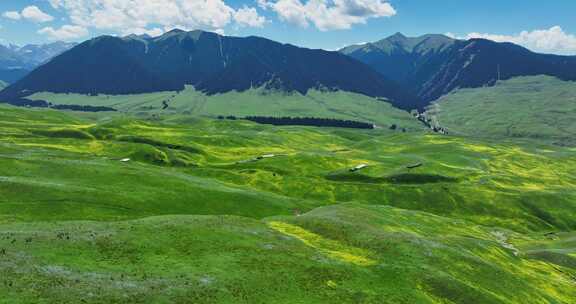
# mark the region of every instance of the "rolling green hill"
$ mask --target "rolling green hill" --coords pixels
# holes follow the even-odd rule
[[[107,223],[98,222],[18,223],[0,225],[0,247],[7,249],[0,259],[0,272],[4,284],[0,284],[0,294],[11,303],[202,303],[510,303],[569,303],[576,295],[570,276],[571,266],[549,263],[527,256],[509,243],[526,237],[503,230],[478,226],[464,221],[383,206],[368,206],[356,204],[340,204],[317,209],[300,217],[272,217],[262,221],[232,216],[162,216],[131,221]]]
[[[533,77],[521,77],[499,82],[495,87],[472,89],[461,89],[443,97],[432,105],[427,112],[427,116],[433,120],[434,124],[444,127],[451,133],[483,137],[502,138],[507,137],[530,138],[560,144],[576,145],[576,83],[564,81],[549,76],[535,76]]]
[[[478,140],[412,131],[267,126],[240,120],[218,120],[186,115],[135,116],[125,113],[79,113],[0,106],[0,303],[322,303],[568,303],[574,298],[576,207],[576,152],[574,148],[509,141]],[[355,171],[350,168],[368,165]]]
[[[271,91],[263,88],[253,89],[243,92],[233,92],[208,96],[195,90],[191,87],[187,87],[183,92],[164,92],[130,95],[103,95],[93,96],[74,94],[37,93],[27,98],[33,100],[45,100],[54,104],[77,105],[108,106],[126,113],[146,115],[153,114],[183,114],[215,117],[219,115],[252,116],[278,116],[331,118],[355,120],[375,123],[383,127],[388,127],[394,124],[407,129],[414,130],[422,129],[422,125],[406,112],[395,108],[391,104],[364,95],[341,91],[331,92],[312,90],[305,95],[298,93],[288,94],[278,91]],[[164,109],[163,101],[169,106]]]
[[[7,199],[0,206],[3,217],[24,220],[115,220],[167,214],[229,214],[259,218],[280,214],[291,214],[294,209],[310,210],[318,206],[343,202],[392,205],[400,208],[425,211],[446,216],[454,215],[480,224],[505,227],[519,231],[570,230],[576,226],[575,200],[574,149],[543,145],[487,142],[418,132],[403,132],[385,129],[365,130],[301,127],[275,127],[243,121],[225,121],[177,116],[144,120],[118,114],[111,117],[100,117],[101,113],[83,113],[71,115],[51,110],[36,110],[2,107],[0,127],[4,135],[1,139],[3,156],[0,160],[0,175],[5,186],[0,190]],[[368,166],[356,172],[348,171],[361,163]],[[275,157],[256,159],[270,153]],[[422,166],[410,169],[415,163]]]

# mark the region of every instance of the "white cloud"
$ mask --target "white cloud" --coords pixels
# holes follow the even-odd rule
[[[98,0],[48,0],[54,9],[65,11],[68,15],[71,23],[82,27],[103,30],[110,30],[125,34],[128,29],[137,31],[141,33],[150,32],[156,33],[174,28],[180,28],[184,30],[201,29],[215,31],[220,31],[228,25],[235,22],[243,26],[260,26],[264,17],[259,16],[257,10],[246,7],[236,10],[227,5],[223,0]],[[247,20],[248,16],[253,20]]]
[[[279,0],[276,2],[266,2],[266,0],[259,0],[259,5],[262,7],[266,7],[271,9],[277,13],[280,19],[280,20],[303,27],[307,27],[309,25],[308,18],[305,6],[298,0]]]
[[[3,13],[3,17],[15,20],[25,19],[33,22],[42,23],[52,21],[55,19],[50,15],[45,13],[40,9],[36,6],[26,6],[21,12],[15,11],[8,11]]]
[[[3,13],[3,16],[6,18],[14,20],[20,20],[21,18],[21,16],[19,12],[15,11],[8,11]]]
[[[487,39],[499,42],[511,42],[525,47],[531,50],[538,52],[560,54],[576,54],[576,36],[565,32],[563,30],[560,26],[555,26],[547,29],[528,31],[523,31],[516,35],[502,35],[482,33],[470,33],[464,38],[468,39],[479,38]]]
[[[255,27],[262,27],[266,22],[266,18],[262,16],[259,16],[257,10],[254,8],[250,8],[246,6],[238,10],[234,14],[234,19],[240,26]]]
[[[52,21],[55,19],[52,16],[45,13],[36,6],[29,6],[25,8],[24,8],[20,14],[22,17],[28,20],[40,23]]]
[[[388,1],[384,0],[309,0],[303,3],[299,0],[278,0],[272,1],[262,0],[258,0],[259,7],[271,9],[276,12],[281,20],[303,27],[307,27],[311,23],[317,28],[322,31],[348,29],[357,24],[364,24],[370,18],[390,17],[396,15],[396,11]]]
[[[88,34],[88,30],[82,26],[72,25],[65,25],[60,28],[56,29],[52,27],[46,27],[39,30],[38,33],[45,35],[51,40],[72,40],[87,36]]]

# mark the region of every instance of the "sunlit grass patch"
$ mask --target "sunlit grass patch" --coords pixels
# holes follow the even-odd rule
[[[377,262],[368,257],[369,253],[364,250],[344,245],[335,241],[326,239],[319,235],[306,230],[298,226],[278,221],[273,221],[268,223],[269,227],[281,233],[295,238],[307,245],[318,250],[331,258],[344,262],[360,266],[371,266],[376,264]]]
[[[454,144],[455,142],[455,140],[451,138],[447,138],[447,137],[436,134],[429,134],[422,137],[429,143],[440,145],[447,144]]]
[[[81,153],[85,153],[87,150],[80,146],[72,144],[68,145],[60,144],[36,143],[18,143],[18,145],[25,147],[30,147],[43,148],[52,149],[63,150],[69,152]]]
[[[482,145],[469,143],[461,143],[459,144],[465,148],[466,149],[475,152],[483,153],[496,154],[500,152],[498,148],[492,147],[486,145]]]

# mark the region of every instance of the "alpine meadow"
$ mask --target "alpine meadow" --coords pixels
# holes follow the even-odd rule
[[[0,303],[269,303],[576,304],[576,41],[575,4],[489,1],[476,3],[391,0],[338,1],[322,0],[152,0],[140,2],[124,0],[14,0],[0,5]]]

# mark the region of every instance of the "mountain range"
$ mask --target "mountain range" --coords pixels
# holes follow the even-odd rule
[[[576,80],[576,56],[561,56],[535,53],[513,43],[500,43],[483,39],[460,40],[437,34],[417,37],[407,37],[399,33],[376,42],[346,47],[337,52],[302,48],[258,37],[230,37],[202,31],[184,31],[175,29],[158,37],[132,35],[124,37],[101,36],[75,46],[62,43],[43,46],[9,47],[0,48],[0,65],[26,69],[36,65],[40,66],[0,92],[2,100],[17,100],[38,92],[97,94],[133,94],[163,91],[181,91],[188,85],[205,94],[210,95],[235,91],[242,92],[252,88],[262,88],[283,92],[297,92],[304,95],[311,89],[333,91],[340,90],[387,100],[398,108],[406,110],[417,109],[421,111],[438,98],[460,88],[475,88],[495,85],[498,80],[505,80],[519,76],[546,75],[565,80]],[[71,47],[50,61],[46,60]],[[22,63],[21,57],[26,57],[26,63]]]
[[[457,88],[474,88],[493,85],[499,80],[505,80],[519,76],[545,75],[552,76],[565,80],[576,80],[576,56],[560,56],[534,53],[520,46],[510,43],[500,43],[483,39],[458,40],[442,35],[427,35],[411,38],[398,33],[377,42],[351,46],[343,48],[340,52],[356,59],[370,66],[383,75],[399,83],[410,90],[427,103],[433,101]]]
[[[187,84],[208,95],[233,91],[243,91],[257,87],[304,94],[310,89],[341,90],[389,100],[399,108],[408,109],[422,107],[421,101],[399,85],[369,67],[348,56],[335,52],[302,48],[257,37],[242,38],[223,36],[211,32],[174,30],[155,38],[134,35],[123,37],[102,36],[85,42],[56,57],[6,89],[1,94],[4,99],[18,98],[37,92],[97,94],[129,94],[177,90],[183,90]]]

